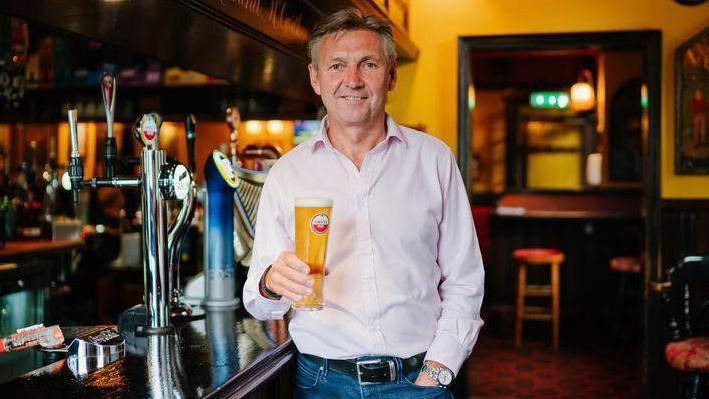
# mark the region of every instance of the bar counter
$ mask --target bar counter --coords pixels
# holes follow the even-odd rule
[[[84,244],[84,241],[80,239],[76,240],[67,239],[65,240],[40,240],[12,241],[6,242],[4,246],[0,247],[0,261],[5,261],[12,259],[26,257],[34,257],[52,255],[58,253],[63,253],[69,250],[81,248]]]
[[[75,377],[66,364],[63,353],[45,354],[45,363],[57,360],[0,386],[3,397],[57,397],[77,399],[82,398],[160,398],[243,397],[264,388],[265,383],[273,384],[273,378],[285,370],[296,352],[288,335],[285,320],[279,320],[263,322],[252,318],[242,309],[209,311],[204,318],[176,325],[176,335],[157,335],[139,339],[132,346],[126,340],[126,357],[81,378]],[[69,345],[73,336],[80,334],[83,328],[68,327],[63,329]]]

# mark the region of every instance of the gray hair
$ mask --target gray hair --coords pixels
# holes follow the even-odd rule
[[[323,39],[329,34],[348,31],[361,30],[368,30],[376,33],[380,35],[382,46],[382,50],[388,66],[394,65],[397,57],[395,44],[390,23],[386,20],[371,14],[367,14],[356,8],[342,8],[327,15],[317,23],[308,42],[308,52],[314,67],[317,68],[317,61],[320,45]]]

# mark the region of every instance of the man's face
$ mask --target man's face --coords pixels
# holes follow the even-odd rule
[[[326,35],[320,45],[316,67],[310,63],[309,68],[311,84],[317,94],[320,95],[330,118],[336,123],[348,126],[367,125],[383,114],[386,102],[387,92],[394,88],[396,77],[395,65],[387,65],[380,36],[375,32],[364,30],[355,30]]]

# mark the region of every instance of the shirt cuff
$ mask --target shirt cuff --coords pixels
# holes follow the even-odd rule
[[[285,297],[275,300],[262,295],[260,288],[260,280],[263,275],[263,271],[257,276],[248,279],[244,287],[244,303],[246,310],[259,320],[267,320],[280,319],[291,308],[291,301]]]
[[[439,334],[434,339],[425,357],[424,361],[428,360],[435,361],[442,364],[452,371],[454,375],[457,376],[462,364],[468,356],[469,354],[458,342],[455,338],[449,335]]]

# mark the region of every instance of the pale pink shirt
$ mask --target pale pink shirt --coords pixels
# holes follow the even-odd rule
[[[471,351],[483,322],[480,315],[484,284],[484,269],[467,196],[458,167],[450,150],[444,143],[424,133],[398,125],[387,116],[387,137],[366,155],[359,171],[351,160],[332,147],[326,132],[327,116],[318,134],[280,158],[269,173],[260,200],[251,268],[245,285],[243,298],[246,309],[257,319],[274,319],[282,317],[290,308],[291,302],[285,298],[275,302],[260,295],[258,286],[264,270],[275,261],[281,252],[294,250],[294,199],[301,197],[326,197],[334,200],[330,224],[330,232],[326,263],[329,273],[324,280],[324,309],[320,311],[295,311],[289,326],[290,335],[300,352],[331,359],[347,359],[371,355],[387,355],[405,358],[427,351],[426,359],[440,362],[456,373]]]

